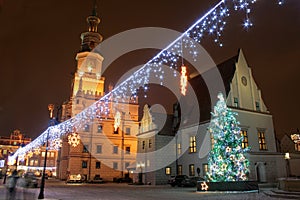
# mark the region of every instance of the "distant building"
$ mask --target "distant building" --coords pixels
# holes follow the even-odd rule
[[[174,138],[174,134],[172,130],[173,115],[167,115],[162,113],[158,113],[153,111],[151,113],[151,108],[146,104],[143,110],[143,115],[140,124],[139,134],[137,135],[138,141],[138,151],[135,172],[139,174],[139,178],[135,178],[136,182],[147,184],[165,184],[170,177],[171,173],[171,167],[174,171],[175,167],[174,160],[176,160],[175,151],[174,145],[167,145],[173,142]],[[167,167],[163,165],[166,163],[170,163]]]
[[[76,134],[80,135],[80,143],[77,145],[70,145],[68,136],[64,137],[63,142],[58,161],[58,177],[63,180],[68,179],[69,175],[75,175],[80,174],[83,180],[90,181],[96,177],[100,177],[105,181],[112,181],[116,178],[127,177],[130,175],[127,170],[127,167],[135,162],[137,142],[136,135],[138,131],[138,98],[131,98],[128,103],[116,102],[112,99],[106,102],[110,110],[104,115],[99,118],[93,120],[93,122],[84,124],[81,130],[73,130],[74,136],[72,141],[77,141]],[[72,82],[70,99],[62,105],[62,121],[68,120],[87,108],[105,95],[105,79],[102,75],[102,62],[104,58],[98,53],[92,50],[101,43],[102,37],[97,30],[100,21],[94,9],[92,16],[87,17],[88,31],[81,34],[81,50],[76,56],[77,64],[77,68]],[[113,89],[113,85],[109,85],[109,91]]]
[[[7,166],[8,156],[12,155],[15,151],[23,146],[24,146],[31,142],[31,138],[26,137],[24,134],[22,134],[20,130],[14,130],[9,137],[0,136],[0,168],[3,174],[7,168]],[[13,166],[8,169],[13,169],[16,167],[14,166]],[[21,163],[17,163],[17,166],[21,165],[19,164]]]
[[[243,147],[250,147],[251,149],[247,156],[250,162],[250,170],[249,179],[261,182],[276,182],[278,177],[286,177],[285,170],[284,154],[277,153],[275,136],[273,124],[273,118],[263,101],[261,91],[256,84],[253,77],[252,72],[247,63],[242,50],[239,50],[238,55],[218,65],[217,67],[223,79],[226,92],[226,98],[227,106],[237,113],[237,119],[240,123],[241,133],[244,136]],[[209,124],[211,115],[210,114],[212,107],[209,94],[205,83],[201,75],[192,77],[189,81],[193,88],[198,99],[198,105],[192,105],[186,100],[187,109],[191,112],[196,112],[195,106],[200,106],[200,119],[199,121],[180,114],[180,109],[175,103],[173,128],[175,128],[175,132],[173,136],[173,145],[170,145],[171,137],[167,140],[152,140],[153,151],[158,151],[159,149],[155,143],[160,142],[159,146],[164,146],[168,145],[174,148],[169,157],[175,160],[164,167],[164,170],[157,170],[155,176],[149,172],[143,176],[152,178],[146,180],[154,184],[166,184],[169,177],[176,175],[188,175],[192,177],[199,176],[204,177],[207,170],[207,155],[211,147],[211,137],[207,132],[207,128]],[[142,121],[139,136],[145,135],[155,130],[155,124],[148,128],[150,124]],[[143,152],[143,146],[147,146],[145,137],[138,137],[138,153]],[[143,164],[149,169],[153,165],[159,165],[151,160],[151,163],[147,157]],[[176,131],[176,121],[181,123],[181,128]],[[156,162],[160,162],[163,158],[156,158]],[[153,177],[164,177],[164,180]],[[185,97],[182,97],[181,101],[185,102]],[[144,113],[144,117],[150,114]],[[141,162],[138,158],[136,162]],[[172,135],[171,131],[168,135]],[[211,73],[209,71],[204,73]]]
[[[28,152],[25,157],[18,157],[17,162],[12,165],[8,165],[8,156],[12,155],[18,149],[23,147],[31,142],[31,138],[26,137],[25,135],[20,132],[20,130],[15,130],[9,137],[5,137],[1,136],[0,139],[0,168],[3,174],[6,170],[10,171],[14,169],[20,170],[24,172],[30,171],[36,173],[36,175],[41,175],[43,168],[44,164],[45,150],[45,146],[38,148],[33,152]],[[47,163],[46,172],[50,175],[56,176],[57,154],[57,150],[48,150]]]
[[[289,132],[291,133],[285,133],[281,139],[280,140],[280,151],[282,154],[289,153],[290,158],[288,162],[289,162],[289,170],[290,176],[295,177],[300,177],[300,173],[299,169],[300,163],[300,133],[299,129],[293,129]]]

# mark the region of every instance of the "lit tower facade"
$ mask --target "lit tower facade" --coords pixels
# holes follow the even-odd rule
[[[92,181],[96,178],[101,178],[105,181],[113,181],[114,178],[129,176],[127,166],[131,165],[135,162],[137,143],[136,135],[138,132],[138,99],[133,99],[128,103],[116,103],[112,98],[108,103],[109,111],[107,114],[95,119],[92,123],[86,124],[81,124],[82,128],[79,130],[75,130],[63,139],[63,144],[60,153],[58,164],[58,177],[64,181],[79,174],[84,181]],[[80,52],[76,54],[77,68],[72,83],[70,100],[62,105],[62,113],[61,120],[64,121],[76,115],[102,97],[105,93],[105,79],[102,75],[102,62],[104,58],[99,53],[92,51],[96,46],[101,44],[103,38],[98,32],[98,26],[101,20],[97,15],[95,6],[91,16],[87,16],[88,31],[81,34],[81,47]],[[111,84],[108,89],[112,90]],[[74,136],[79,134],[79,138]]]

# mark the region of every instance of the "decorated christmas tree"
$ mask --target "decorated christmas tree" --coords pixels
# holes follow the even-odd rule
[[[248,148],[243,149],[242,147],[243,137],[240,131],[239,124],[235,117],[236,113],[232,112],[227,106],[222,93],[219,93],[218,97],[219,99],[216,105],[212,114],[212,118],[208,130],[211,135],[212,144],[212,148],[208,156],[208,164],[207,181],[212,182],[246,181],[248,178],[249,168],[249,162],[244,154],[248,151]]]

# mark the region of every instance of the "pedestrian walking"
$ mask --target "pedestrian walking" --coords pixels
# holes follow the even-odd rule
[[[7,178],[6,184],[7,188],[7,199],[10,200],[15,200],[16,198],[16,187],[17,181],[19,177],[18,176],[17,170],[14,170],[12,173],[12,175],[8,177]]]

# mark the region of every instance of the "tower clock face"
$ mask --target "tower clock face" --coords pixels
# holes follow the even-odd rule
[[[247,80],[245,76],[242,76],[241,79],[243,85],[246,86],[247,84]]]
[[[92,71],[94,67],[94,63],[91,61],[89,61],[87,67],[88,72],[92,72]]]

